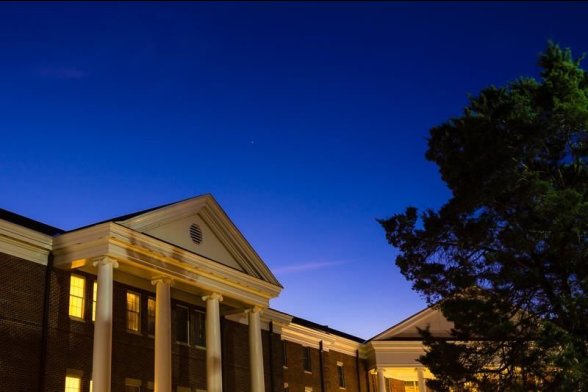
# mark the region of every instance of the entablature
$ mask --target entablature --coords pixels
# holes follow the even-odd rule
[[[118,261],[120,271],[150,280],[153,276],[167,276],[175,280],[174,287],[198,294],[209,292],[217,292],[223,295],[228,303],[234,301],[236,306],[255,306],[268,307],[270,299],[278,296],[282,288],[232,268],[186,250],[112,222],[108,222],[72,232],[66,233],[56,238],[53,243],[54,261],[56,268],[79,268],[94,273],[93,260],[102,257],[112,257]]]

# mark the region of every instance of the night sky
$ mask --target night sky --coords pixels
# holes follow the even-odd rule
[[[588,51],[586,26],[588,3],[382,3],[378,2],[308,3],[0,3],[0,207],[67,230],[124,214],[211,192],[286,288],[271,305],[275,308],[367,339],[425,306],[394,264],[395,250],[389,246],[376,220],[404,210],[406,206],[438,209],[450,195],[433,165],[424,159],[428,129],[460,114],[470,95],[491,84],[501,85],[522,75],[538,75],[537,58],[550,38],[578,54]]]

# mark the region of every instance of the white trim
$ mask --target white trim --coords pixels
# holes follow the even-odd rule
[[[331,350],[355,357],[362,346],[362,343],[347,339],[340,336],[313,329],[293,323],[290,323],[282,327],[282,339],[290,341],[301,345],[318,349],[320,348],[320,342],[323,341],[323,350],[327,352]],[[360,352],[360,357],[364,358],[361,351]]]
[[[117,223],[139,232],[144,232],[172,221],[198,213],[244,270],[251,275],[264,280],[271,284],[282,287],[277,279],[230,219],[212,195],[207,194],[159,208]]]
[[[408,330],[412,329],[416,330],[416,327],[425,320],[437,314],[444,318],[438,306],[433,305],[418,312],[404,320],[373,337],[368,341],[384,341],[397,336]],[[446,337],[450,337],[449,331],[447,331]]]
[[[145,278],[156,275],[164,275],[175,279],[177,288],[196,289],[202,291],[217,292],[229,298],[235,299],[245,304],[267,307],[270,299],[278,296],[283,288],[268,282],[152,237],[112,222],[109,222],[61,235],[54,240],[55,265],[64,268],[70,268],[78,266],[88,266],[91,259],[107,255],[120,261],[120,270]]]
[[[49,252],[51,251],[53,237],[49,236],[19,225],[0,219],[0,253],[8,254],[16,257],[43,265],[47,265]]]

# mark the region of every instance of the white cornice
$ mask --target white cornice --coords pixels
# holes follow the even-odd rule
[[[216,236],[220,238],[224,245],[245,271],[252,275],[265,280],[269,283],[281,287],[279,282],[267,266],[212,196],[207,194],[153,210],[117,223],[139,232],[145,232],[157,226],[198,213],[209,226]]]
[[[326,352],[331,350],[343,353],[352,356],[357,356],[357,350],[360,350],[360,357],[363,357],[362,343],[357,342],[340,336],[317,330],[308,327],[293,323],[290,323],[282,327],[282,339],[297,343],[304,346],[312,347],[318,349],[322,341],[323,345],[323,348]]]
[[[262,329],[270,331],[270,323],[273,323],[273,332],[278,334],[282,334],[283,327],[287,325],[291,322],[293,317],[284,313],[272,309],[267,308],[262,310],[261,317],[261,323]],[[243,311],[224,316],[229,320],[240,323],[244,325],[248,325],[248,320],[247,315]]]
[[[92,258],[107,255],[115,258],[125,265],[129,273],[133,273],[133,269],[168,275],[188,286],[192,285],[206,291],[215,291],[248,304],[267,307],[269,299],[279,296],[281,287],[251,276],[237,270],[157,239],[112,222],[102,224],[59,236],[54,241],[55,264],[63,266],[72,265],[77,266],[85,264]]]
[[[47,266],[48,255],[51,250],[53,238],[52,237],[13,223],[0,219],[0,252],[7,254]]]

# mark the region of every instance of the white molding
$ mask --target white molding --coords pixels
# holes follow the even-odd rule
[[[267,308],[262,310],[261,317],[261,328],[269,332],[270,328],[270,322],[273,322],[273,332],[277,334],[282,334],[283,327],[287,325],[291,322],[293,317],[284,313],[271,309]],[[248,325],[248,318],[245,311],[241,312],[236,312],[231,314],[225,315],[225,318],[232,321],[237,322],[244,325]]]
[[[399,337],[402,333],[412,329],[416,331],[416,327],[425,320],[438,315],[444,319],[448,323],[452,325],[453,324],[446,320],[438,306],[433,305],[420,311],[373,337],[368,341],[385,341],[394,337]],[[447,332],[443,335],[449,337],[449,331],[445,331]],[[424,325],[420,326],[424,328]]]
[[[47,265],[48,261],[48,256],[52,248],[53,237],[49,236],[19,225],[0,219],[0,252],[43,265]]]
[[[148,275],[164,275],[175,279],[178,283],[177,287],[191,287],[210,292],[218,292],[224,296],[241,301],[245,305],[255,305],[267,307],[270,299],[278,296],[283,288],[219,263],[150,236],[112,222],[109,222],[61,235],[54,240],[55,265],[67,268],[75,266],[86,266],[93,257],[110,256],[119,261],[120,269],[132,274],[138,274],[146,279]]]
[[[199,214],[205,222],[246,272],[271,284],[282,287],[278,280],[244,237],[237,227],[230,219],[212,195],[206,194],[183,201],[159,208],[117,223],[139,232],[144,232],[164,224],[192,215]]]
[[[290,323],[282,327],[282,339],[312,348],[319,349],[321,340],[323,344],[323,350],[327,352],[332,350],[354,357],[357,355],[357,350],[360,350],[360,357],[364,358],[360,349],[363,344],[340,336],[317,330],[308,327],[293,323]]]

